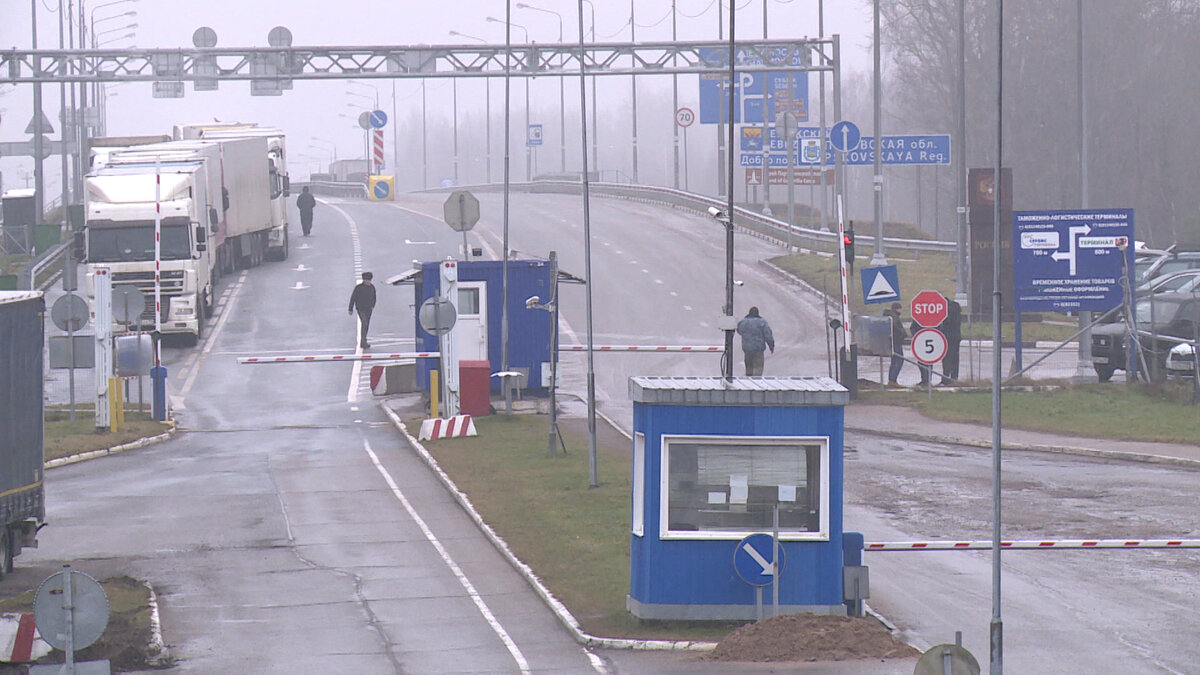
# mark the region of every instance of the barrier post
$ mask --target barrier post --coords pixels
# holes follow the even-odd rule
[[[438,406],[439,396],[439,374],[438,370],[434,369],[430,371],[430,396],[431,418],[439,418],[439,410]]]

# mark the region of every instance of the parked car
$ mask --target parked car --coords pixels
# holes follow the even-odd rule
[[[1177,345],[1170,350],[1166,365],[1167,375],[1179,377],[1194,377],[1196,372],[1196,349],[1191,343],[1184,342]]]
[[[1139,295],[1172,291],[1192,292],[1200,289],[1200,268],[1161,275],[1148,280],[1138,287]]]
[[[1160,256],[1152,261],[1146,268],[1141,277],[1135,276],[1135,283],[1140,286],[1147,281],[1186,270],[1200,269],[1200,251],[1180,251],[1170,250],[1167,254]],[[1137,264],[1135,261],[1135,275]]]
[[[1139,340],[1150,376],[1156,379],[1165,373],[1168,352],[1183,340],[1194,340],[1200,327],[1200,293],[1164,292],[1141,298],[1136,302],[1135,315]],[[1122,322],[1098,325],[1092,329],[1092,359],[1094,368],[1101,382],[1109,382],[1116,370],[1127,370],[1129,360],[1127,326]]]

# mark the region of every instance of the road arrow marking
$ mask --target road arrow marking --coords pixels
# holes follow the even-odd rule
[[[297,280],[295,286],[291,287],[291,290],[303,290],[309,288],[309,286],[305,285],[301,282]]]
[[[437,243],[433,241],[413,241],[405,238],[404,243],[410,245],[433,245]]]
[[[293,271],[300,272],[310,271],[313,268],[308,268],[304,265],[303,264],[299,264],[296,268],[293,268]]]
[[[772,576],[774,575],[774,564],[767,561],[762,556],[755,548],[748,543],[746,543],[742,547],[752,559],[760,565],[763,575]]]

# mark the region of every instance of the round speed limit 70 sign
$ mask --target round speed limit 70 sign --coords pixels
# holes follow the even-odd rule
[[[691,126],[695,121],[695,114],[693,110],[686,107],[678,109],[675,114],[675,119],[678,126],[685,127]]]
[[[947,340],[944,334],[936,328],[924,328],[913,335],[911,343],[911,350],[915,359],[921,363],[929,365],[940,362],[947,353]]]

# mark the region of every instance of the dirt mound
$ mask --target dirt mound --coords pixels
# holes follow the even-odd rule
[[[888,630],[872,619],[829,615],[791,614],[771,618],[739,628],[722,640],[711,654],[706,656],[707,660],[772,662],[783,661],[837,661],[867,659],[911,658],[919,656],[921,652],[894,639]]]

